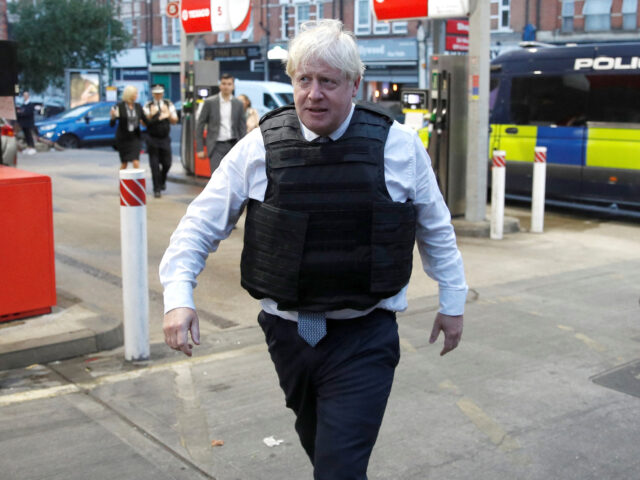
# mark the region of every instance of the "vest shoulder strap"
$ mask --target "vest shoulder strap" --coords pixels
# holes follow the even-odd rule
[[[355,107],[356,109],[363,110],[376,115],[380,117],[387,123],[392,124],[394,120],[390,115],[388,111],[376,104],[369,102],[358,102]]]

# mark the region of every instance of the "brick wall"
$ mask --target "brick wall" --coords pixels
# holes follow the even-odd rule
[[[0,0],[0,40],[8,40],[8,33],[7,12],[7,4],[6,0]]]

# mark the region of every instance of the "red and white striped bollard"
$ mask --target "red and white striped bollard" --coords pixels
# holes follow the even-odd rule
[[[505,188],[506,168],[506,152],[502,150],[494,150],[493,154],[492,171],[491,219],[490,226],[490,239],[503,239],[504,214]]]
[[[149,304],[148,278],[147,237],[146,204],[146,185],[144,169],[126,169],[120,171],[120,210],[122,273],[122,284],[124,315],[124,338],[125,360],[130,361],[137,361],[148,360],[150,355],[148,318]]]
[[[534,150],[533,178],[532,185],[531,224],[530,231],[534,233],[543,233],[544,223],[545,196],[546,178],[546,166],[547,148],[542,146],[536,146]]]

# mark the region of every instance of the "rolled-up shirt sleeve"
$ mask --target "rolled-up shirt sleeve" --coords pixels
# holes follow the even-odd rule
[[[439,283],[439,312],[450,315],[460,315],[464,313],[464,308],[468,287],[466,283],[462,258],[457,246],[455,233],[451,221],[451,216],[442,196],[435,177],[428,154],[416,134],[412,147],[415,153],[415,168],[416,188],[414,200],[417,216],[416,239],[424,270],[428,275]]]
[[[260,131],[256,129],[236,144],[223,160],[212,176],[206,187],[188,207],[186,213],[171,237],[169,246],[165,252],[159,267],[160,280],[164,288],[164,313],[179,307],[195,308],[193,298],[193,290],[197,284],[197,277],[204,267],[209,253],[216,251],[220,242],[229,236],[240,216],[246,200],[252,195],[259,198],[264,196],[265,181],[260,181],[260,169],[264,169],[264,148]]]

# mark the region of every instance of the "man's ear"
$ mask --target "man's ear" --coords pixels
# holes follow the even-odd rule
[[[354,82],[354,85],[352,93],[352,97],[355,97],[357,93],[361,79],[361,76],[358,76]]]

